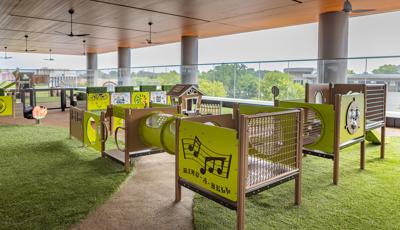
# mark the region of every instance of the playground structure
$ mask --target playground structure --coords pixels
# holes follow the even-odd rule
[[[381,145],[381,157],[384,158],[385,122],[386,85],[340,84],[318,84],[314,85],[306,84],[306,97],[305,102],[301,101],[276,101],[276,106],[288,108],[302,108],[305,110],[304,125],[304,139],[303,154],[312,155],[334,160],[333,169],[333,183],[338,185],[339,177],[339,154],[340,150],[355,144],[360,143],[360,168],[365,169],[365,142],[367,138],[366,132],[380,127],[382,128]]]
[[[253,195],[288,181],[295,179],[295,204],[299,205],[301,201],[301,160],[303,112],[297,109],[285,109],[262,106],[253,106],[242,105],[234,107],[234,117],[230,114],[222,115],[178,118],[176,122],[176,146],[175,150],[176,160],[176,189],[175,198],[177,202],[181,200],[181,187],[183,186],[237,212],[237,229],[244,229],[245,221],[245,197]]]
[[[172,105],[178,105],[181,107],[182,113],[189,115],[195,115],[200,113],[202,96],[204,95],[195,85],[189,84],[177,84],[169,91],[167,95],[171,97],[171,101]]]
[[[0,117],[11,117],[15,118],[15,94],[7,95],[5,91],[1,89],[0,90]]]
[[[106,156],[124,165],[126,171],[130,171],[131,159],[137,157],[164,152],[174,153],[175,134],[174,130],[175,118],[180,112],[179,107],[157,104],[152,104],[153,108],[145,108],[144,105],[114,105],[110,106],[106,113],[102,112],[101,119],[101,133],[105,134],[100,136],[102,141],[101,152],[103,157]],[[105,144],[109,136],[108,134],[107,121],[111,121],[114,117],[123,120],[123,125],[115,127],[114,140],[115,138],[116,149],[106,150]],[[123,137],[123,141],[118,140],[119,137]],[[125,146],[123,149],[121,146],[122,141]],[[121,135],[122,130],[125,132]]]
[[[29,110],[33,108],[39,104],[46,106],[50,110],[56,110],[61,109],[64,113],[64,110],[75,104],[74,92],[82,89],[74,88],[28,88],[20,90],[20,96],[22,104],[23,104],[24,114]],[[58,107],[52,107],[55,101],[51,102],[44,101],[42,102],[38,102],[38,94],[45,94],[47,98],[53,95],[53,91],[57,91],[59,95],[60,103]],[[27,101],[28,96],[29,105]],[[67,105],[69,100],[69,106]]]
[[[87,100],[78,101],[78,106],[70,109],[70,136],[79,140],[85,145],[93,148],[101,152],[102,156],[106,156],[124,165],[126,170],[130,171],[131,159],[136,157],[164,152],[175,153],[174,123],[177,116],[181,116],[182,112],[179,105],[172,106],[168,105],[171,100],[166,91],[168,89],[173,90],[174,86],[162,86],[160,91],[157,86],[140,86],[140,92],[134,91],[134,87],[130,86],[117,86],[114,93],[108,93],[106,87],[88,87],[84,96]],[[190,114],[198,116],[214,114],[214,115],[222,113],[220,105],[208,104],[200,105],[201,100],[201,94],[192,95],[200,98],[196,104],[196,113]],[[107,141],[110,136],[114,136],[116,148],[111,150],[105,148]],[[185,89],[192,89],[188,84]],[[124,144],[125,148],[120,147]]]
[[[336,94],[346,94],[350,92],[356,92],[363,93],[365,97],[364,99],[366,111],[365,112],[365,122],[366,140],[376,144],[381,144],[381,158],[384,158],[385,138],[386,112],[387,84],[306,84],[305,88],[306,96],[306,102],[317,103],[320,101],[320,103],[328,104],[332,103]],[[379,140],[373,130],[381,128],[381,136]]]

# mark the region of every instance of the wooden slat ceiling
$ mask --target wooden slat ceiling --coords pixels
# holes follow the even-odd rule
[[[25,34],[29,34],[28,49],[36,49],[38,53],[47,53],[50,48],[56,53],[81,55],[83,51],[83,39],[87,41],[87,51],[101,53],[114,51],[119,47],[129,47],[134,48],[148,46],[144,43],[148,36],[148,22],[153,21],[153,41],[159,43],[168,43],[180,41],[181,35],[195,35],[203,38],[280,27],[317,22],[319,13],[342,10],[344,0],[301,0],[301,4],[291,0],[0,0],[0,47],[8,46],[8,51],[21,52],[25,50]],[[370,8],[377,10],[366,14],[373,14],[400,10],[400,0],[352,0],[353,9]],[[55,31],[70,32],[68,8],[75,8],[73,29],[75,33],[90,33],[89,37],[70,37],[59,34]],[[359,16],[363,14],[356,14],[350,16]]]

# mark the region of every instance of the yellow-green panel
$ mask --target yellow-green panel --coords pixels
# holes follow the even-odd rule
[[[149,106],[150,98],[150,93],[148,92],[132,92],[132,98],[131,103],[134,104],[144,104],[148,107]]]
[[[204,189],[234,202],[237,201],[238,171],[238,152],[239,146],[237,138],[237,133],[235,130],[208,125],[200,123],[182,120],[179,129],[179,176],[184,179]]]
[[[13,97],[11,96],[0,96],[0,116],[9,116],[13,115]]]
[[[96,150],[101,151],[101,133],[100,116],[96,114],[88,112],[85,112],[84,117],[84,144],[95,149]]]
[[[114,117],[123,118],[125,117],[125,109],[141,109],[145,107],[145,105],[143,104],[122,104],[118,105],[113,105],[112,107],[113,115]]]
[[[105,110],[107,109],[107,107],[110,103],[110,94],[108,93],[88,93],[87,96],[87,107],[88,111]]]
[[[340,125],[340,143],[342,144],[348,141],[364,136],[365,125],[364,122],[365,116],[364,95],[362,94],[356,93],[358,94],[341,95],[341,116]],[[355,133],[351,134],[346,127],[347,125],[347,121],[348,111],[350,107],[351,103],[353,103],[353,100],[360,112],[360,115],[357,123],[358,127],[357,131]]]
[[[303,146],[309,149],[322,151],[328,153],[333,153],[333,148],[334,140],[335,114],[333,109],[333,105],[327,104],[315,104],[293,101],[279,101],[279,107],[292,108],[296,108],[311,109],[316,115],[319,119],[321,123],[321,134],[318,140],[311,144],[305,145]],[[306,124],[303,130],[307,130]],[[315,122],[320,122],[316,120]],[[304,114],[307,116],[307,113]]]

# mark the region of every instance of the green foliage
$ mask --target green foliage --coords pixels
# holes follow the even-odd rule
[[[375,74],[395,74],[400,73],[400,70],[398,66],[391,64],[386,64],[382,66],[381,65],[378,69],[374,69],[372,72]]]
[[[222,97],[226,97],[227,93],[222,82],[216,81],[217,82],[212,82],[206,79],[200,79],[199,82],[199,87],[202,92],[206,95],[211,96]]]
[[[293,78],[288,74],[277,71],[257,71],[252,68],[248,68],[245,64],[223,64],[212,69],[206,72],[202,72],[199,77],[200,79],[209,81],[202,84],[205,84],[211,82],[218,85],[222,84],[228,97],[246,99],[251,99],[272,100],[273,97],[271,91],[272,86],[278,86],[281,91],[280,99],[293,99],[304,98],[304,87],[301,85],[293,82]],[[203,90],[207,95],[214,95],[207,93],[213,91]]]
[[[175,72],[177,71],[173,71],[162,73],[157,73],[142,71],[132,75],[132,77],[134,80],[136,85],[172,85],[179,84],[181,80],[180,77],[179,73]]]
[[[261,84],[261,92],[263,100],[273,100],[273,96],[271,90],[273,86],[277,86],[280,90],[279,96],[278,98],[282,100],[291,99],[295,99],[304,98],[305,88],[300,84],[294,83],[291,75],[277,71],[273,71],[271,72],[267,72],[264,77]]]
[[[348,69],[347,72],[347,74],[351,75],[355,74],[355,71],[351,69]]]

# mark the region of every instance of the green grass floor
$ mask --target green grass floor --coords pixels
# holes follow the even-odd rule
[[[332,185],[332,160],[309,156],[305,157],[303,161],[303,203],[298,207],[293,205],[294,197],[294,182],[287,183],[246,199],[246,229],[400,229],[400,138],[390,138],[386,146],[386,160],[379,159],[379,146],[367,145],[367,156],[366,171],[359,170],[359,144],[341,152],[340,173],[340,184],[336,186]],[[235,229],[236,213],[197,194],[194,203],[194,222],[197,230],[208,229]]]
[[[87,216],[90,211],[110,197],[118,188],[127,176],[122,167],[108,159],[102,159],[99,153],[89,148],[83,148],[78,141],[68,139],[68,129],[32,126],[0,126],[0,229],[67,229]]]

